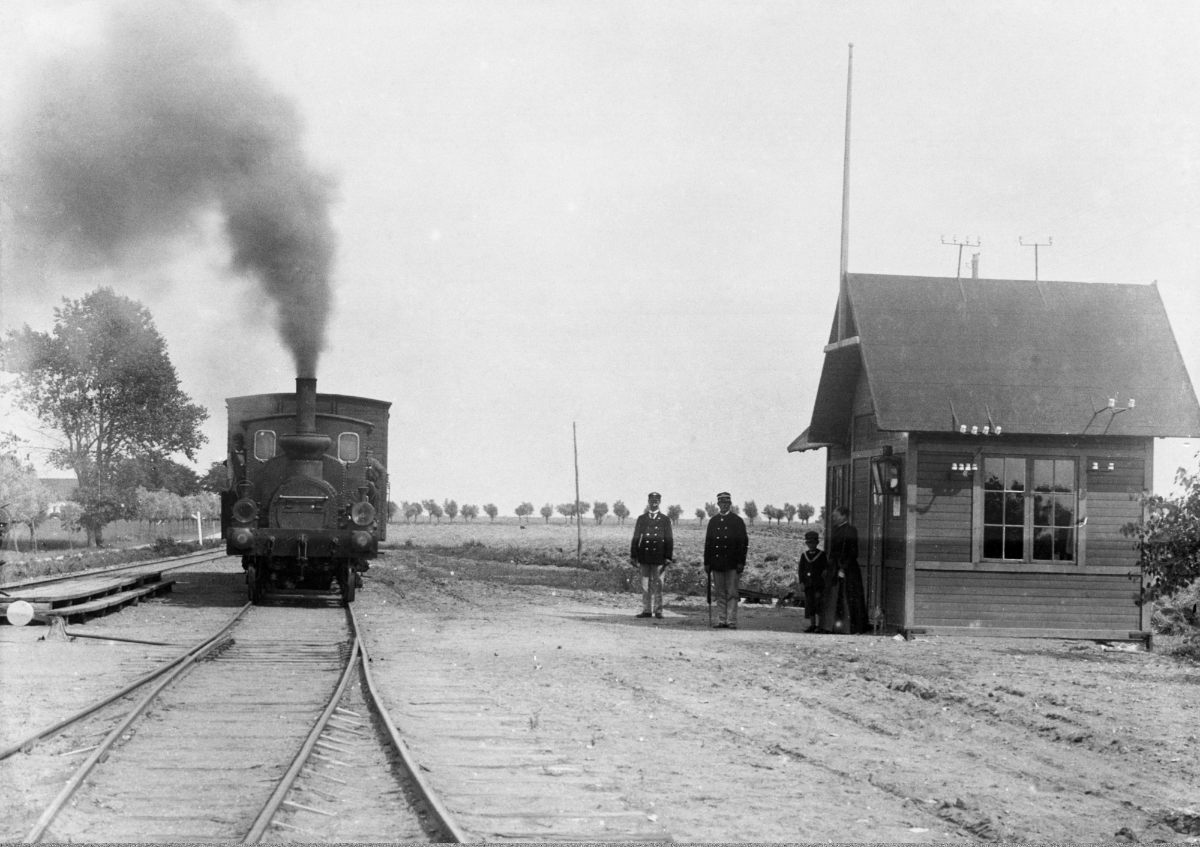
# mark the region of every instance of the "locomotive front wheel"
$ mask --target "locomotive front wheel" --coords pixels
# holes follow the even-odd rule
[[[344,604],[349,604],[354,601],[356,592],[356,575],[352,568],[351,564],[347,563],[339,567],[338,574],[338,580],[340,588],[341,598]]]
[[[258,574],[257,566],[251,565],[246,568],[246,577],[248,589],[248,600],[254,604],[258,604],[262,598],[262,592]]]

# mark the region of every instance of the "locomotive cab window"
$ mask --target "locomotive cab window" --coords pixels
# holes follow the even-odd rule
[[[359,460],[360,444],[359,434],[352,432],[343,432],[338,437],[338,458],[349,465],[355,463]]]
[[[254,433],[253,448],[253,452],[254,458],[261,462],[265,462],[274,457],[276,453],[276,435],[274,431],[268,430],[259,430]]]

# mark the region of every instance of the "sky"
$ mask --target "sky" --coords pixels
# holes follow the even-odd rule
[[[392,500],[447,499],[512,508],[573,500],[577,443],[580,498],[640,506],[651,489],[690,514],[723,490],[762,506],[823,502],[823,451],[789,455],[786,447],[809,423],[835,305],[839,268],[848,45],[854,44],[849,199],[849,271],[954,277],[962,240],[964,276],[976,252],[982,278],[1033,279],[1035,255],[1041,280],[1157,284],[1193,381],[1200,375],[1200,71],[1200,5],[1192,2],[707,2],[443,0],[399,3],[298,0],[0,1],[0,111],[6,132],[20,132],[29,102],[73,85],[86,94],[55,111],[90,160],[82,175],[111,174],[123,193],[129,230],[105,229],[106,242],[63,243],[88,223],[32,214],[19,196],[31,173],[18,153],[0,161],[0,329],[49,329],[59,303],[107,284],[149,307],[188,396],[211,411],[197,469],[224,458],[224,397],[292,390],[298,369],[314,368],[320,391],[391,400],[389,463]],[[229,220],[254,201],[237,177],[243,159],[210,154],[228,137],[207,127],[132,135],[115,86],[187,85],[217,78],[196,112],[225,127],[257,120],[272,164],[252,172],[290,180],[286,196],[309,204],[316,292],[263,294],[266,262],[255,265]],[[296,298],[327,305],[319,349],[297,354],[275,330]],[[1170,439],[1156,443],[1156,486],[1163,490],[1200,445]],[[164,193],[127,187],[163,162],[196,172]],[[113,8],[137,24],[138,50],[114,49]],[[174,81],[172,49],[204,72]],[[121,72],[96,57],[124,55]],[[62,176],[58,167],[36,173],[44,183]],[[158,157],[146,165],[134,150],[146,146]],[[106,163],[105,143],[122,153]]]

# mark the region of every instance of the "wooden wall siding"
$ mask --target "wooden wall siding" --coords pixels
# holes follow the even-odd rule
[[[867,546],[866,534],[868,525],[869,515],[870,480],[870,460],[863,458],[853,459],[852,474],[852,494],[851,507],[852,511],[851,522],[858,528],[860,537],[860,561],[865,561]]]
[[[970,561],[972,557],[971,536],[973,496],[971,480],[952,480],[948,478],[948,468],[952,462],[967,455],[922,452],[916,469],[917,493],[915,512],[917,535],[917,561]]]
[[[1137,567],[1138,554],[1134,547],[1134,540],[1121,532],[1122,527],[1141,518],[1142,508],[1139,499],[1128,493],[1116,493],[1100,492],[1089,491],[1087,499],[1087,527],[1086,564],[1090,567],[1112,568],[1123,573]]]
[[[1141,494],[1145,486],[1145,461],[1140,458],[1090,454],[1085,459],[1084,468],[1088,492]],[[1091,470],[1093,462],[1098,463],[1102,470]],[[1114,465],[1114,471],[1107,471],[1110,462]]]
[[[1136,631],[1141,628],[1140,610],[1136,603],[1138,581],[1114,575],[986,573],[962,571],[918,571],[916,575],[915,627],[945,626],[991,628],[1065,629],[1110,629],[1114,631]]]
[[[853,421],[852,438],[852,450],[871,450],[879,443],[881,434],[876,425],[876,416],[872,414],[861,414],[855,416]]]

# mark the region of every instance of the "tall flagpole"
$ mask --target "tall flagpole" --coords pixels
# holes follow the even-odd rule
[[[837,341],[846,339],[848,328],[848,303],[847,280],[848,258],[849,202],[849,182],[851,119],[851,97],[853,46],[852,42],[849,46],[847,79],[844,153],[840,259],[839,292],[837,311]]]

